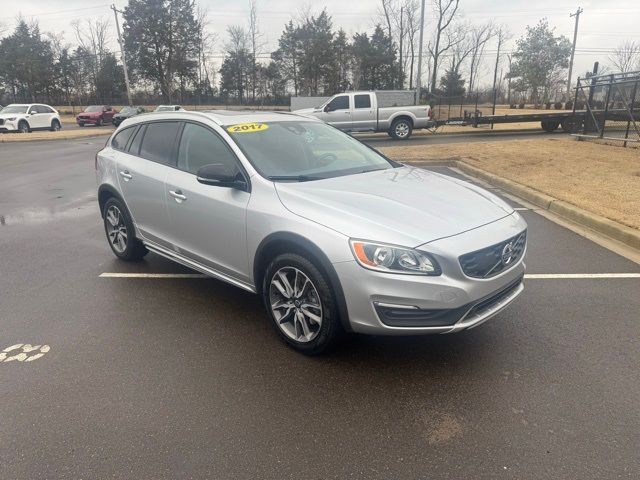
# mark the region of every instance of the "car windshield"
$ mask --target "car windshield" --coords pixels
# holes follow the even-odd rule
[[[156,111],[172,111],[177,110],[178,107],[172,106],[160,106],[158,107],[157,107]]]
[[[85,108],[84,112],[98,112],[102,111],[102,107],[100,106],[89,106]]]
[[[10,114],[17,114],[26,113],[28,108],[28,106],[24,105],[9,105],[0,110],[0,113],[5,114],[5,113]]]
[[[125,114],[127,115],[136,113],[136,108],[132,107],[124,107],[120,112],[120,114]]]
[[[275,181],[301,181],[316,180],[339,176],[393,168],[399,165],[387,159],[372,149],[346,134],[328,125],[318,122],[279,121],[263,123],[247,123],[225,126],[227,131],[256,169],[263,176]]]

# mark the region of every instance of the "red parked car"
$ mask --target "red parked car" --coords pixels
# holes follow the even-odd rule
[[[89,106],[81,113],[77,115],[76,120],[77,124],[81,127],[88,125],[93,125],[100,126],[106,123],[113,123],[113,117],[117,112],[112,106],[100,105],[92,105],[94,106]]]

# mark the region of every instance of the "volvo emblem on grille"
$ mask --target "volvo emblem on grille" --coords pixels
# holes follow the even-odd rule
[[[513,258],[514,251],[513,246],[513,242],[508,242],[503,248],[501,258],[502,262],[505,266],[510,264],[512,262]]]

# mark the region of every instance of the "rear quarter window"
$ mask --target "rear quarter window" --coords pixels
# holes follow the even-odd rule
[[[149,160],[166,165],[172,164],[172,157],[180,124],[179,122],[166,121],[168,122],[156,122],[147,124],[140,148],[140,156]]]
[[[135,127],[130,127],[122,130],[115,135],[111,142],[111,146],[115,149],[121,151],[125,151],[127,143],[132,136],[135,131]]]

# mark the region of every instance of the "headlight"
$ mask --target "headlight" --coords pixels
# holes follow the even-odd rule
[[[7,118],[6,121],[14,121],[18,118],[16,117],[9,117],[11,118]]]
[[[441,269],[436,261],[425,253],[412,249],[391,245],[351,239],[350,243],[354,256],[360,265],[366,268],[378,271],[389,273],[411,274],[437,276],[441,274]]]

